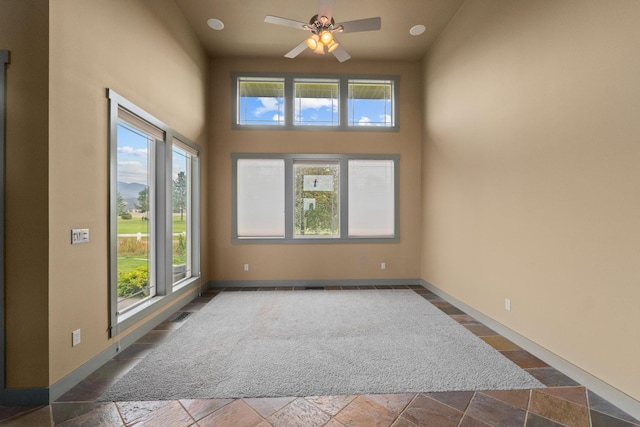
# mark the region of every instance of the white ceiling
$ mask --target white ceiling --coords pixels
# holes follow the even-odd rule
[[[175,0],[209,54],[213,56],[281,57],[306,38],[311,32],[264,23],[265,15],[273,15],[307,23],[318,10],[319,0]],[[429,47],[457,11],[463,0],[337,0],[332,13],[336,23],[380,16],[382,21],[381,31],[338,34],[338,40],[354,59],[395,60],[419,60],[424,56]],[[211,30],[207,24],[208,18],[217,18],[226,25],[222,31]],[[426,26],[426,32],[419,36],[410,36],[409,29],[418,23]],[[310,57],[323,58],[307,49],[298,57]],[[331,54],[324,57],[335,60]]]

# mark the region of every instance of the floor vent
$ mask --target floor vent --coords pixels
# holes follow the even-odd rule
[[[189,312],[181,312],[176,318],[171,321],[174,322],[181,322],[183,321],[193,313]]]
[[[305,290],[324,290],[324,286],[307,286],[306,285]]]

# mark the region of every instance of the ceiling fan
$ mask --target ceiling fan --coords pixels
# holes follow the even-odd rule
[[[279,25],[310,31],[312,34],[289,52],[283,55],[288,58],[294,58],[304,51],[307,47],[317,54],[333,53],[338,60],[341,63],[351,58],[348,52],[338,42],[334,37],[334,33],[340,33],[359,32],[380,30],[381,26],[381,18],[377,17],[344,22],[336,24],[332,14],[335,0],[320,0],[318,13],[309,20],[309,24],[290,19],[267,15],[264,20],[267,23]]]

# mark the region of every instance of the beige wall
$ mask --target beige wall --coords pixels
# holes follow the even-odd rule
[[[87,2],[82,0],[56,0],[51,3],[49,133],[49,300],[49,384],[53,383],[102,351],[112,343],[107,339],[108,315],[108,103],[105,88],[111,88],[189,138],[206,148],[206,57],[173,1],[152,1],[104,0]],[[73,246],[69,242],[70,228],[90,228],[90,244]],[[82,329],[82,344],[71,348],[71,330]]]
[[[422,109],[420,63],[371,63],[352,60],[341,65],[331,56],[323,58],[287,60],[214,59],[211,65],[211,99],[215,100],[210,113],[211,155],[209,165],[209,186],[210,190],[209,221],[211,254],[208,260],[212,272],[211,281],[264,280],[316,280],[349,279],[419,278],[420,222],[420,157],[421,113]],[[285,153],[400,153],[400,242],[391,244],[320,244],[316,245],[294,244],[231,244],[231,152]],[[400,132],[388,133],[231,130],[231,72],[273,72],[379,74],[396,75],[400,77]],[[387,270],[380,270],[380,262],[387,262]],[[243,263],[251,265],[248,272],[243,271]]]
[[[633,0],[610,2],[568,0],[558,1],[514,2],[506,0],[467,1],[428,55],[424,77],[426,106],[423,152],[423,229],[422,278],[640,401],[640,336],[638,332],[638,303],[640,299],[640,193],[637,186],[640,181],[640,56],[638,52],[640,3]],[[512,312],[504,311],[504,298],[512,299]]]
[[[48,51],[49,6],[46,2],[35,0],[3,0],[0,6],[0,49],[11,51],[11,62],[7,68],[6,159],[6,232],[5,281],[6,363],[11,368],[6,371],[7,384],[14,387],[46,387],[48,383],[48,287],[48,224],[47,220],[48,206],[47,176],[48,166]]]

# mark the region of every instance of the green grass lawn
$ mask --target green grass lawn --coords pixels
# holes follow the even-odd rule
[[[145,234],[147,233],[148,221],[144,221],[139,217],[135,217],[129,220],[124,220],[119,217],[118,220],[118,234],[136,234],[139,232]],[[180,215],[173,215],[173,233],[182,233],[186,231],[186,218],[180,221]]]
[[[145,266],[148,260],[140,256],[118,256],[118,272],[126,272],[131,271],[141,266]]]

